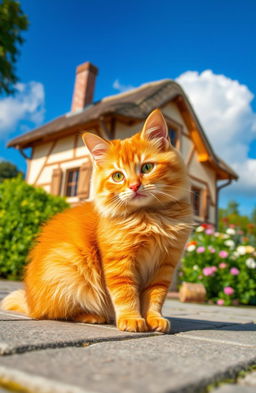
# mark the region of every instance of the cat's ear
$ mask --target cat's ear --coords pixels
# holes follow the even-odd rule
[[[159,109],[155,109],[154,111],[150,113],[145,122],[143,128],[141,132],[141,137],[148,140],[153,142],[158,148],[163,149],[169,145],[168,131],[168,127],[163,115]]]
[[[110,145],[110,142],[109,142],[102,138],[96,135],[89,132],[85,132],[82,136],[83,141],[90,152],[92,156],[96,163],[98,163],[104,160],[104,156]]]

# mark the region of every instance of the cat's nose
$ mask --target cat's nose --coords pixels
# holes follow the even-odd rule
[[[138,183],[131,185],[128,187],[133,190],[135,192],[137,192],[140,186],[140,184]]]

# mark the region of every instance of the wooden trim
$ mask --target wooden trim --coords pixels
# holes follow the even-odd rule
[[[206,181],[199,178],[191,174],[189,174],[189,178],[190,176],[191,178],[204,184],[208,187],[208,183]]]
[[[190,140],[191,140],[191,138],[189,134],[184,131],[184,126],[183,129],[181,132],[182,135],[186,137]]]
[[[55,165],[59,164],[57,165],[59,165],[63,163],[74,161],[78,161],[77,160],[86,158],[90,159],[89,155],[87,154],[88,155],[83,155],[78,157],[67,159],[59,161],[56,161],[51,163],[47,163],[45,166],[45,167]]]
[[[76,158],[76,151],[78,143],[78,135],[77,133],[74,137],[73,153],[73,158]]]
[[[50,186],[51,186],[51,183],[49,182],[47,183],[40,183],[36,184],[36,187]]]
[[[164,113],[163,113],[165,119],[168,125],[168,121],[174,128],[177,128],[181,130],[183,127],[183,125],[175,120]],[[164,112],[164,110],[162,111]]]
[[[43,171],[43,170],[47,164],[49,158],[53,150],[56,145],[58,140],[55,140],[50,147],[48,152],[42,165],[33,184],[36,184],[41,175]]]
[[[186,159],[185,165],[189,168],[190,165],[195,154],[195,148],[194,144],[193,144],[190,149],[188,156],[187,157],[187,161]]]
[[[78,135],[81,131],[81,135],[83,132],[94,130],[98,130],[99,126],[98,122],[98,118],[89,122],[77,125],[75,125],[65,129],[61,129],[56,133],[53,135],[51,134],[47,135],[43,135],[34,141],[32,141],[28,143],[23,145],[23,148],[30,147],[35,145],[36,146],[40,144],[44,144],[62,138],[78,133]]]

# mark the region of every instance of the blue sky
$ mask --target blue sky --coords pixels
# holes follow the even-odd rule
[[[256,52],[255,48],[256,28],[255,18],[256,4],[255,0],[197,1],[142,1],[58,0],[22,0],[21,4],[30,21],[29,31],[24,35],[26,41],[22,47],[17,69],[20,80],[20,96],[28,91],[29,102],[19,114],[16,122],[13,114],[13,123],[0,124],[0,157],[15,162],[20,168],[25,169],[24,159],[13,149],[5,149],[6,142],[11,138],[50,120],[70,110],[76,65],[88,60],[99,67],[95,96],[96,100],[107,95],[119,93],[112,85],[117,79],[122,86],[138,86],[145,82],[167,78],[175,79],[181,77],[180,82],[195,102],[200,101],[199,91],[204,102],[204,88],[209,92],[215,91],[214,104],[218,94],[225,94],[224,89],[226,85],[230,93],[226,95],[223,106],[232,99],[230,111],[239,107],[239,116],[226,120],[230,128],[239,123],[239,130],[233,134],[234,142],[239,141],[240,145],[234,146],[237,152],[236,156],[243,152],[243,157],[237,163],[230,152],[232,148],[232,134],[225,140],[226,145],[222,147],[220,142],[221,126],[217,125],[216,144],[211,119],[204,117],[204,112],[200,103],[195,108],[200,118],[200,112],[207,133],[209,128],[210,138],[216,151],[228,162],[244,168],[242,173],[246,173],[246,169],[253,171],[255,163],[251,160],[247,162],[246,158],[256,158],[256,122],[255,117],[256,103],[252,96],[256,93]],[[247,179],[247,184],[222,192],[221,205],[225,204],[232,197],[240,202],[242,212],[247,213],[256,205],[254,188]],[[35,93],[38,107],[28,107]],[[245,103],[244,107],[235,101],[237,97]],[[211,70],[211,73],[204,74],[204,70]],[[206,95],[211,103],[212,96]],[[217,75],[222,75],[224,79],[219,79]],[[194,70],[194,74],[187,73]]]

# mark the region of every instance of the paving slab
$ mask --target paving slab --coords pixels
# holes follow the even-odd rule
[[[242,384],[251,386],[255,386],[255,391],[256,389],[256,371],[254,371],[250,373],[245,376],[244,378],[240,379],[239,378],[239,383]]]
[[[49,380],[53,386],[56,380],[74,388],[74,393],[78,387],[84,392],[90,391],[97,393],[147,393],[178,393],[201,392],[207,386],[221,379],[234,377],[238,371],[249,366],[256,361],[255,349],[246,347],[197,340],[197,341],[173,335],[141,338],[137,340],[129,340],[118,342],[106,342],[93,344],[83,348],[74,348],[50,349],[1,357],[1,374],[6,379],[11,378],[15,370],[24,373],[30,378],[30,384],[39,377]],[[55,393],[64,393],[61,389],[56,388]],[[46,388],[42,393],[50,393]]]
[[[170,316],[181,317],[185,317],[190,319],[211,320],[209,321],[244,323],[256,322],[256,307],[249,306],[247,307],[243,306],[235,307],[228,307],[212,305],[205,304],[187,303],[183,303],[176,300],[167,300],[164,305],[163,311],[166,315]]]
[[[121,332],[112,325],[94,325],[78,323],[45,320],[43,321],[23,319],[20,313],[18,321],[13,313],[14,316],[8,314],[0,323],[0,354],[5,355],[17,352],[22,352],[36,350],[44,348],[72,346],[101,341],[132,339],[152,335],[161,335],[161,333],[150,332],[146,333],[137,333]],[[171,333],[175,334],[183,332],[205,329],[209,330],[217,328],[216,322],[209,322],[178,318],[171,318],[172,329]]]
[[[107,325],[94,325],[59,321],[15,320],[0,321],[1,330],[0,331],[0,355],[7,355],[29,351],[38,350],[46,348],[54,348],[70,346],[81,346],[89,343],[96,342],[115,340],[135,339],[140,337],[152,335],[158,335],[161,333],[148,332],[150,333],[137,333],[121,332],[113,326]]]
[[[201,330],[185,332],[181,332],[179,335],[195,340],[195,339],[211,341],[212,342],[227,343],[232,344],[236,346],[238,345],[243,346],[252,347],[256,348],[256,324],[230,324],[220,328],[216,329]]]
[[[23,288],[23,283],[18,281],[12,281],[4,280],[0,280],[0,300],[4,297],[9,293],[14,290]]]

